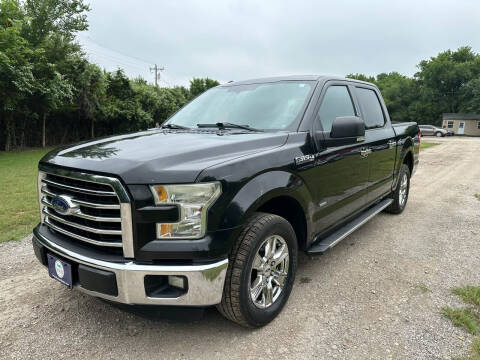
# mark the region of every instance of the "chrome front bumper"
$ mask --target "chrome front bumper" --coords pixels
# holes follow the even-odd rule
[[[113,296],[98,292],[90,291],[76,284],[75,288],[90,295],[125,304],[171,305],[188,306],[205,306],[219,304],[221,301],[228,263],[228,258],[212,264],[202,265],[143,265],[130,261],[126,263],[114,263],[97,260],[80,255],[59,246],[37,232],[34,237],[41,245],[45,247],[46,251],[72,261],[79,264],[83,264],[90,267],[115,273],[118,291],[118,296]],[[164,275],[183,276],[187,278],[188,287],[187,292],[178,297],[150,297],[146,295],[144,281],[145,275]]]

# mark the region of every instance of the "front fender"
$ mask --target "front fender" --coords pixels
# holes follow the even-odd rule
[[[307,217],[309,203],[308,199],[312,198],[303,180],[298,176],[292,173],[285,171],[271,171],[256,176],[246,183],[236,194],[228,206],[226,207],[221,225],[222,228],[234,228],[244,224],[247,219],[264,204],[270,200],[277,197],[284,196],[290,197],[296,200],[302,208],[307,219],[307,227],[310,228],[311,219]]]

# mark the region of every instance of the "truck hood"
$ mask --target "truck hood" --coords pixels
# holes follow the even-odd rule
[[[289,134],[280,132],[266,133],[260,133],[237,131],[194,131],[190,132],[158,129],[96,140],[54,150],[42,158],[40,162],[86,171],[115,175],[119,177],[127,184],[180,183],[187,183],[194,182],[200,172],[208,167],[243,156],[253,153],[257,153],[281,146],[285,143]]]

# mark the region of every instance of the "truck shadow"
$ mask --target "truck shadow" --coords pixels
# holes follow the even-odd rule
[[[146,320],[158,323],[183,324],[190,324],[207,320],[210,324],[210,321],[223,322],[235,328],[243,329],[223,318],[214,306],[206,307],[194,307],[146,305],[128,305],[120,304],[100,299],[98,300],[121,311]],[[296,286],[300,286],[310,283],[313,279],[305,275],[304,271],[305,267],[311,266],[313,263],[317,263],[320,267],[322,262],[332,256],[331,252],[324,255],[311,256],[300,251],[298,259],[298,264],[296,278],[295,282]],[[344,246],[350,247],[350,244],[344,244],[337,247],[340,249]]]
[[[223,318],[214,306],[203,308],[187,307],[136,305],[125,305],[99,299],[91,300],[92,301],[97,301],[106,305],[112,308],[110,311],[106,309],[107,313],[116,309],[125,315],[131,317],[130,320],[134,322],[134,318],[138,320],[142,319],[148,322],[152,328],[161,328],[164,326],[180,329],[188,328],[192,331],[215,329],[214,331],[233,331],[240,334],[244,331],[251,332],[253,329],[245,329]],[[298,264],[296,278],[292,296],[301,296],[302,287],[314,286],[319,280],[315,274],[324,274],[327,267],[336,266],[336,260],[345,256],[351,251],[355,251],[354,247],[358,246],[358,239],[363,237],[365,232],[368,233],[369,224],[365,224],[354,236],[349,236],[334,248],[323,255],[309,255],[300,251],[298,257]]]
[[[100,300],[122,311],[147,320],[156,322],[160,321],[163,322],[165,321],[173,323],[189,323],[199,321],[205,317],[205,313],[216,312],[215,307],[209,307],[205,308],[199,307],[167,306],[150,305],[126,305]]]

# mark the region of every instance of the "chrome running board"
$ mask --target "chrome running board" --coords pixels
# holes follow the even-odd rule
[[[334,232],[330,235],[325,238],[321,239],[313,244],[307,251],[308,254],[322,254],[337,244],[342,240],[353,232],[371,219],[380,212],[390,205],[393,201],[393,199],[385,199],[380,202],[367,210],[353,220]]]

